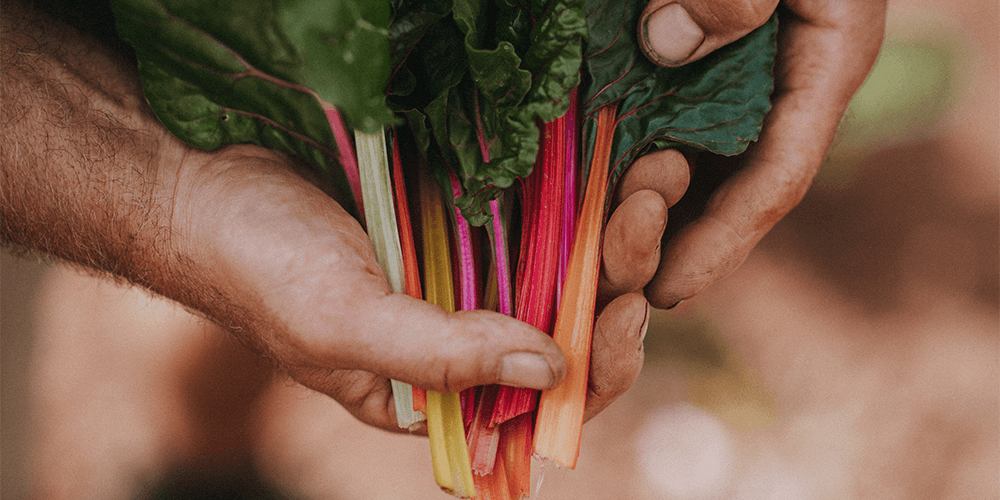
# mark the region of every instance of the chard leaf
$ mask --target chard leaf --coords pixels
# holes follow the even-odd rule
[[[739,154],[758,137],[765,115],[770,109],[770,94],[773,89],[773,67],[776,50],[777,15],[753,32],[698,61],[678,68],[661,68],[648,61],[638,48],[636,41],[637,22],[646,2],[637,0],[619,1],[587,0],[588,20],[590,31],[584,63],[588,78],[584,87],[582,101],[587,118],[584,123],[585,165],[589,165],[593,148],[596,109],[613,102],[618,102],[618,113],[611,161],[612,183],[633,160],[651,147],[680,147],[704,150],[723,155]]]
[[[423,109],[421,105],[409,102],[404,98],[411,95],[419,86],[441,82],[438,78],[429,77],[424,70],[432,68],[439,70],[453,71],[457,68],[464,68],[464,59],[459,63],[446,64],[457,51],[453,49],[460,41],[457,31],[450,38],[447,33],[452,27],[440,21],[451,14],[451,0],[393,0],[393,16],[388,33],[391,61],[392,75],[388,98],[389,106],[395,110]],[[438,64],[426,65],[428,52],[433,53],[432,60],[438,59]],[[434,43],[435,47],[428,47],[422,44],[426,40]],[[412,59],[420,59],[422,63],[406,64]],[[442,45],[450,44],[450,48]],[[422,53],[414,54],[422,49]],[[452,81],[445,76],[446,81]]]
[[[446,67],[438,71],[449,77],[427,85],[417,84],[406,100],[407,109],[418,109],[426,113],[443,161],[440,166],[456,172],[462,181],[463,194],[455,200],[470,223],[481,224],[489,220],[489,203],[518,178],[526,176],[532,171],[538,150],[539,131],[537,123],[549,121],[564,114],[569,105],[569,92],[579,84],[583,41],[587,32],[582,0],[541,0],[525,4],[503,0],[470,0],[455,3],[452,19],[443,18],[434,32],[429,31],[409,56],[406,66],[414,75],[429,68]],[[392,84],[408,91],[405,72],[397,72]],[[457,44],[465,51],[456,51],[455,33],[440,26],[453,25],[460,37]],[[396,110],[395,104],[402,104],[404,100],[390,100]],[[455,68],[462,68],[462,74],[455,73]],[[437,61],[429,54],[441,56]],[[449,43],[441,43],[445,36]]]
[[[386,36],[390,14],[388,2],[361,0],[306,0],[246,2],[235,0],[204,2],[185,0],[113,0],[119,34],[136,48],[145,96],[159,119],[175,136],[196,147],[214,149],[233,143],[250,143],[283,150],[305,158],[342,187],[347,184],[337,163],[335,141],[317,97],[337,106],[350,127],[373,133],[395,119],[385,104],[384,90],[389,77],[389,49]]]

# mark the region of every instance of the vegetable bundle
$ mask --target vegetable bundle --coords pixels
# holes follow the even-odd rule
[[[464,497],[521,498],[528,496],[531,453],[571,468],[576,465],[583,417],[602,233],[611,188],[633,159],[653,148],[687,148],[727,155],[740,154],[757,136],[770,103],[777,18],[744,38],[684,68],[662,69],[645,60],[636,44],[636,24],[645,2],[585,0],[386,0],[325,0],[188,2],[181,0],[114,0],[119,32],[136,48],[145,95],[157,116],[174,135],[194,146],[210,150],[234,143],[251,143],[292,153],[306,160],[349,201],[346,207],[365,223],[376,254],[394,291],[433,302],[448,310],[487,308],[511,315],[553,335],[569,360],[566,381],[546,392],[498,386],[477,387],[458,394],[442,394],[393,382],[400,426],[407,427],[426,418],[435,478],[442,488]]]

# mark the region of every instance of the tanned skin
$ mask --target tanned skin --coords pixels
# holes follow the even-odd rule
[[[561,382],[566,368],[564,356],[547,335],[516,320],[483,310],[449,314],[435,306],[390,292],[362,227],[337,203],[335,195],[304,176],[292,158],[254,146],[233,146],[211,153],[190,148],[171,136],[157,121],[143,99],[134,61],[17,1],[3,4],[0,56],[3,95],[0,110],[0,237],[9,248],[41,252],[140,286],[176,301],[225,328],[300,383],[333,397],[364,422],[396,431],[389,377],[443,392],[494,383],[545,389]],[[703,159],[670,160],[658,152],[640,160],[659,168],[632,168],[621,183],[632,186],[608,221],[601,294],[603,309],[595,328],[587,419],[628,389],[640,370],[649,305],[671,307],[733,270],[767,231],[800,200],[820,164],[847,103],[873,64],[881,38],[886,5],[881,1],[800,1],[784,3],[774,104],[758,143],[703,197],[690,203],[698,212],[670,228],[666,214],[676,195],[678,179],[698,178]],[[706,48],[764,22],[774,9],[774,0],[714,2],[681,1],[705,34]],[[655,49],[657,33],[642,33]],[[647,15],[663,5],[651,1]]]

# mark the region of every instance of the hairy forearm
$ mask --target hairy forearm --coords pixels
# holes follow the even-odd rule
[[[0,109],[0,211],[0,235],[5,245],[35,250],[114,274],[144,285],[150,285],[163,266],[162,254],[170,249],[171,180],[186,150],[160,126],[144,101],[133,63],[69,27],[17,3],[7,2],[2,11],[2,105]]]
[[[17,3],[6,2],[2,10],[0,76],[3,91],[0,118],[0,235],[5,247],[37,252],[82,265],[172,299],[233,331],[260,352],[270,355],[272,347],[260,338],[274,328],[260,305],[260,294],[252,282],[257,272],[238,272],[242,262],[229,256],[229,250],[246,246],[242,241],[225,246],[226,236],[260,222],[247,207],[259,207],[262,194],[253,181],[262,177],[261,170],[271,170],[275,179],[262,181],[263,186],[310,185],[289,168],[289,159],[258,147],[232,147],[212,154],[189,147],[170,134],[156,118],[144,100],[135,61],[121,55],[56,20]],[[306,190],[325,203],[334,203],[318,189]]]

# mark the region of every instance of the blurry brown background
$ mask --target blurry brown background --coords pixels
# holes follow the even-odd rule
[[[740,269],[692,301],[668,312],[655,311],[646,342],[646,366],[635,387],[585,428],[580,464],[576,471],[546,469],[539,499],[776,499],[780,498],[985,499],[1000,495],[1000,151],[1000,5],[994,0],[892,0],[885,49],[870,79],[853,103],[829,160],[802,204],[773,231]],[[48,498],[109,498],[134,495],[165,465],[180,458],[201,429],[221,429],[206,454],[248,438],[258,444],[249,459],[290,497],[345,499],[447,498],[434,487],[425,440],[386,434],[357,424],[332,402],[241,369],[254,363],[211,329],[168,304],[62,268],[0,253],[0,351],[0,444],[0,498],[26,498],[32,471],[40,475]],[[179,404],[199,379],[238,380],[230,385],[265,393],[261,403],[237,391],[200,394],[200,411]],[[215,361],[206,365],[186,355],[208,352]]]

